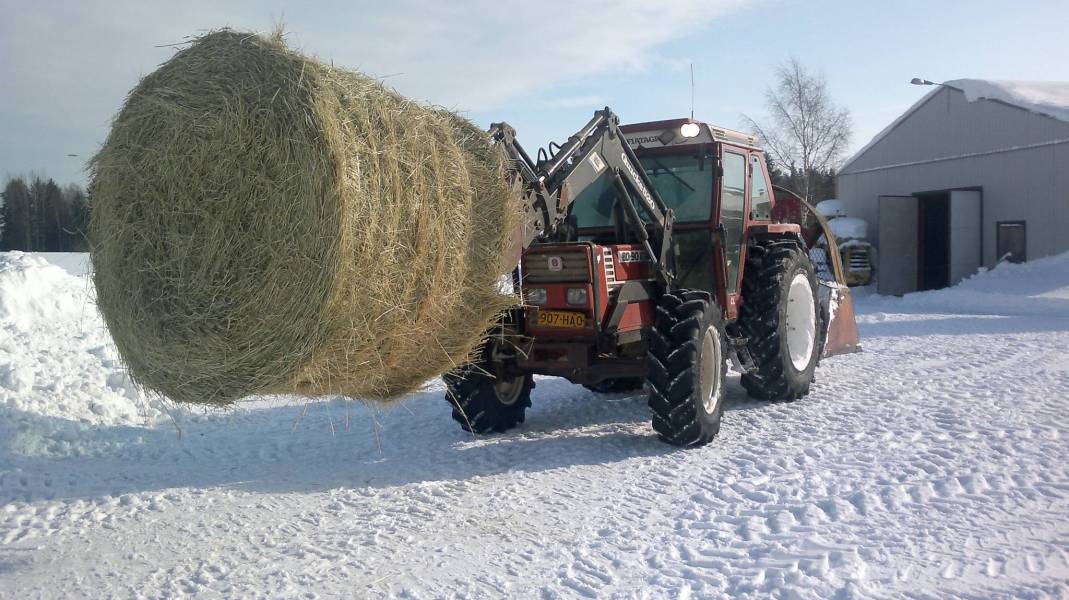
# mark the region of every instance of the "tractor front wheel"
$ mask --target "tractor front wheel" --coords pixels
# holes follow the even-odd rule
[[[664,295],[657,306],[655,326],[651,329],[647,382],[653,427],[661,439],[673,445],[695,447],[709,443],[718,434],[723,408],[727,345],[721,311],[708,292],[681,290]]]
[[[817,285],[813,267],[808,257],[795,242],[774,242],[749,248],[743,287],[743,303],[740,308],[738,323],[756,367],[754,372],[742,375],[741,382],[751,397],[759,399],[789,401],[798,399],[808,394],[822,345],[823,319],[819,308]]]
[[[467,431],[478,434],[499,433],[509,430],[524,421],[526,409],[531,406],[530,394],[533,384],[532,375],[522,375],[510,378],[497,378],[477,366],[468,366],[455,373],[450,373],[442,376],[447,388],[446,398],[452,407],[452,417]]]

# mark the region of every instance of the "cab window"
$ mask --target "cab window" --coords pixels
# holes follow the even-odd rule
[[[755,220],[769,220],[771,216],[771,201],[764,166],[759,156],[753,155],[751,159],[751,211]]]
[[[607,175],[603,175],[593,182],[574,199],[569,208],[570,215],[576,218],[577,228],[611,227],[615,222],[614,207],[616,195],[616,191],[611,179]]]
[[[712,200],[713,172],[710,161],[700,161],[697,157],[689,156],[654,156],[642,158],[641,162],[648,176],[667,207],[673,209],[676,222],[697,221],[707,221],[710,217]]]
[[[640,159],[645,172],[668,208],[673,209],[676,222],[706,221],[710,218],[714,177],[713,161],[699,159],[691,155],[647,157]],[[595,181],[579,194],[570,206],[570,214],[575,217],[579,228],[610,227],[615,223],[614,207],[616,191],[611,178],[606,174]],[[640,203],[638,210],[643,219],[649,221],[648,216]]]

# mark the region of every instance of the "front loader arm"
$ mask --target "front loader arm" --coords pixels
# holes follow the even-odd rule
[[[551,144],[549,152],[539,149],[538,161],[533,161],[516,140],[514,129],[504,123],[493,124],[490,132],[495,142],[502,146],[511,163],[512,173],[523,189],[526,220],[524,230],[514,244],[517,255],[537,240],[556,240],[566,228],[562,227],[571,202],[590,186],[603,177],[609,177],[616,190],[624,227],[645,247],[660,282],[670,289],[674,278],[671,266],[671,234],[674,217],[662,200],[620,131],[618,117],[608,107],[595,113],[591,120],[562,146]],[[640,212],[640,208],[649,220],[653,233],[652,237]]]
[[[518,262],[521,253],[537,239],[546,233],[555,231],[560,221],[556,199],[549,194],[535,170],[536,165],[516,139],[514,129],[506,123],[493,123],[489,132],[494,143],[501,148],[505,155],[509,174],[522,191],[525,216],[520,231],[515,232],[511,246],[511,262]]]

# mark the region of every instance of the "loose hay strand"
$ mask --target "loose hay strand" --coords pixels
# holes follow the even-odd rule
[[[330,66],[287,49],[282,40],[222,29],[202,36],[146,78],[131,92],[102,149],[92,161],[90,245],[98,304],[122,357],[136,382],[181,402],[223,404],[256,393],[335,394],[386,401],[417,389],[423,382],[466,361],[496,317],[516,300],[497,291],[498,276],[510,270],[504,248],[520,214],[517,196],[505,177],[503,159],[479,128],[450,112],[412,102],[366,76]]]

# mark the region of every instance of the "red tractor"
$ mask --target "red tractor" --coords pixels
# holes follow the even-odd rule
[[[666,443],[693,447],[710,442],[719,432],[728,359],[742,375],[742,384],[753,398],[790,401],[808,394],[820,358],[859,349],[856,323],[838,255],[809,248],[822,233],[832,239],[823,218],[802,199],[770,184],[763,152],[754,137],[685,118],[623,126],[607,107],[562,146],[552,144],[533,161],[516,141],[510,126],[496,123],[490,133],[505,150],[526,198],[527,224],[516,244],[518,267],[512,276],[525,301],[495,328],[476,361],[444,377],[454,419],[474,433],[502,432],[524,421],[535,374],[558,376],[601,393],[646,389],[654,429]]]

